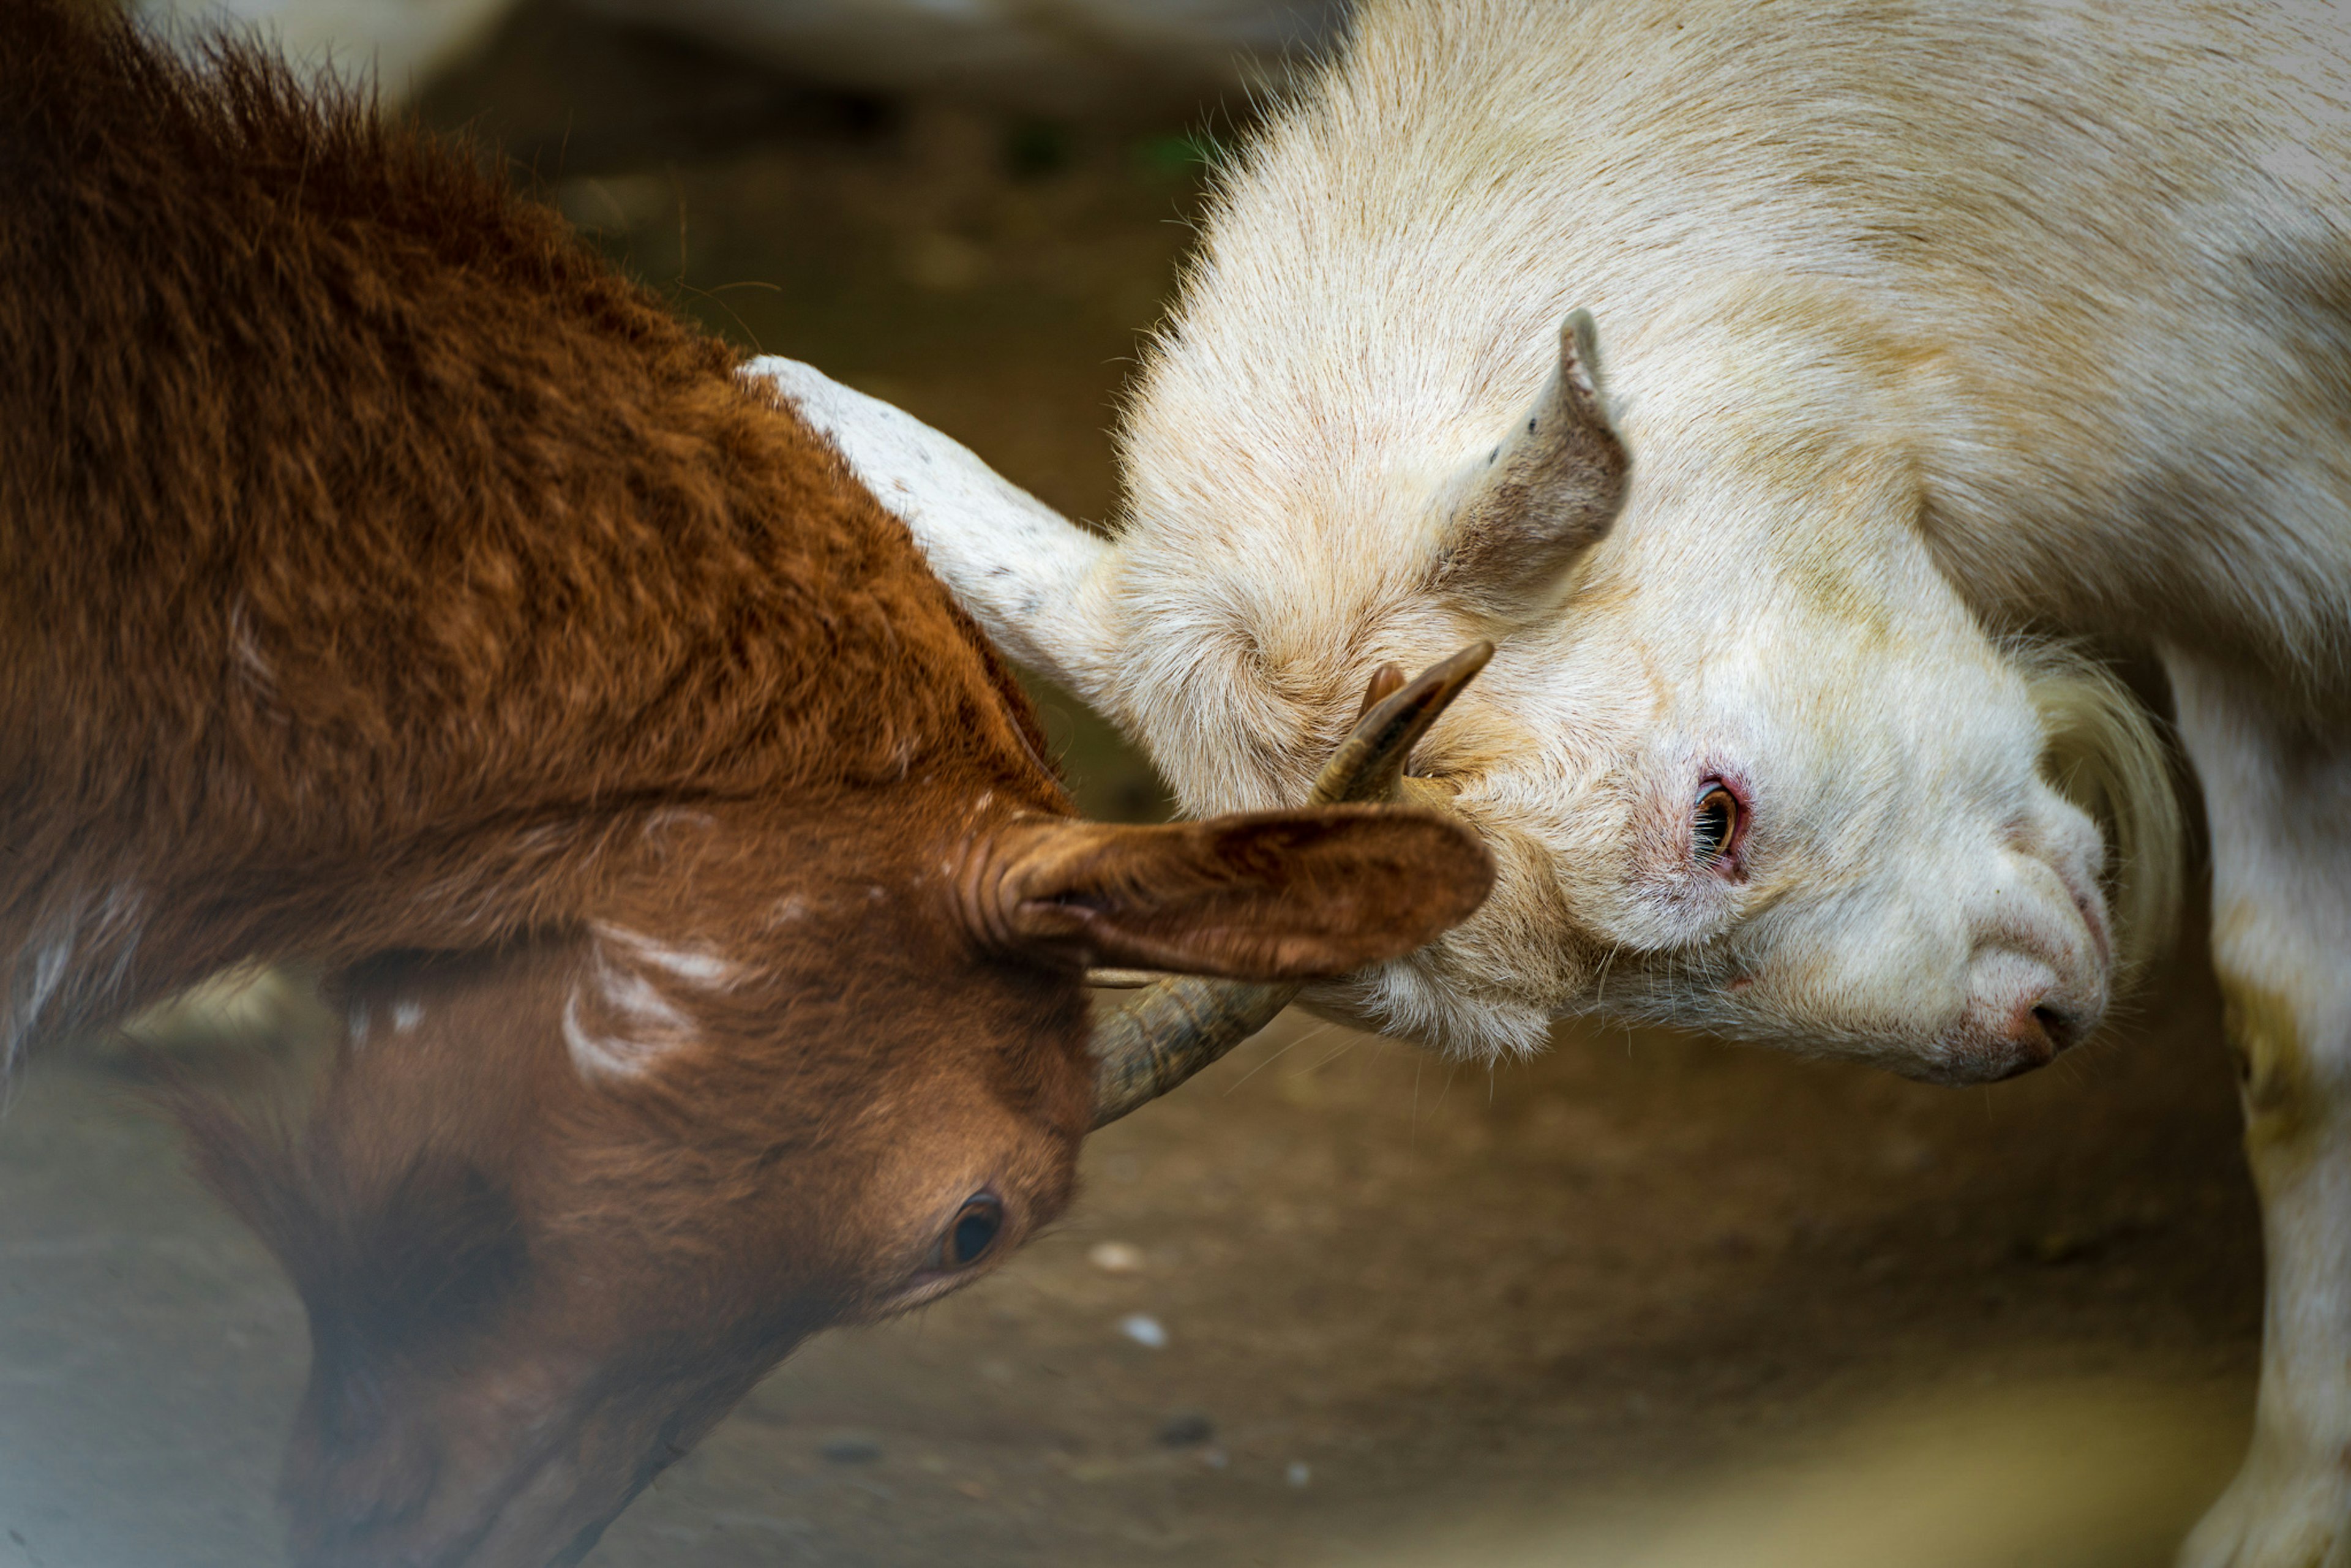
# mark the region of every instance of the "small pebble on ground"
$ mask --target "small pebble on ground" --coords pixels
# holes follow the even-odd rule
[[[864,1437],[842,1437],[828,1440],[821,1445],[820,1451],[825,1459],[838,1464],[862,1464],[874,1462],[882,1457],[883,1449],[878,1440]]]
[[[1113,1240],[1098,1243],[1089,1249],[1086,1257],[1093,1266],[1107,1272],[1117,1273],[1137,1272],[1144,1267],[1144,1260],[1141,1249],[1129,1243]]]
[[[1214,1423],[1206,1414],[1196,1411],[1180,1411],[1169,1415],[1160,1427],[1157,1435],[1159,1442],[1169,1447],[1184,1448],[1206,1443],[1215,1434]]]

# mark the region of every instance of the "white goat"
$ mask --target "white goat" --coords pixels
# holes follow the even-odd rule
[[[1528,1050],[1562,1012],[1625,1010],[1963,1083],[2034,1067],[2095,1027],[2134,955],[2158,954],[2177,890],[2175,808],[2150,726],[2116,684],[2055,638],[2088,635],[2159,653],[2212,821],[2215,946],[2265,1212],[2272,1294],[2256,1439],[2243,1472],[2185,1548],[2197,1568],[2351,1564],[2351,21],[2339,5],[2222,3],[1430,0],[1370,5],[1350,46],[1227,176],[1182,303],[1150,362],[1124,434],[1129,512],[1113,541],[1074,529],[935,434],[799,366],[770,362],[997,638],[1139,736],[1192,811],[1264,806],[1296,797],[1384,660],[1416,667],[1481,636],[1501,651],[1414,762],[1420,784],[1486,833],[1504,874],[1482,913],[1422,954],[1321,994],[1320,1003],[1469,1052]]]

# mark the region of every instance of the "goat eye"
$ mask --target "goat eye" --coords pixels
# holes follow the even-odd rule
[[[936,1266],[944,1270],[961,1270],[977,1261],[992,1249],[1003,1226],[1003,1207],[998,1199],[983,1194],[967,1199],[941,1239]]]
[[[1693,857],[1701,866],[1711,867],[1718,865],[1727,854],[1738,831],[1740,807],[1736,796],[1726,787],[1717,782],[1705,788],[1695,807],[1693,829]]]

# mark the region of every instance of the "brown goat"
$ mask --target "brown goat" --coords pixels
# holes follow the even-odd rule
[[[286,1470],[300,1562],[513,1568],[578,1560],[628,1500],[808,1333],[926,1301],[993,1264],[1069,1203],[1076,1146],[1091,1124],[1165,1087],[1282,995],[1170,981],[1096,1039],[1083,967],[1107,962],[1275,982],[1395,957],[1468,913],[1488,886],[1484,852],[1435,817],[1343,805],[1151,830],[1075,823],[1006,669],[828,445],[737,374],[734,351],[693,331],[473,162],[236,47],[193,70],[62,0],[9,0],[0,16],[0,1066],[47,1038],[94,1028],[232,963],[299,956],[329,970],[348,1034],[305,1125],[261,1133],[200,1102],[186,1108],[203,1172],[280,1257],[308,1306],[315,1354]],[[1424,684],[1366,720],[1404,737],[1445,695]]]

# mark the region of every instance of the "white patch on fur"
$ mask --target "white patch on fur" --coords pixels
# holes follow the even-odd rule
[[[71,1030],[104,1007],[127,981],[142,932],[147,896],[135,883],[120,879],[94,899],[83,890],[72,890],[36,928],[34,938],[16,955],[4,1016],[0,1014],[0,1090],[4,1090],[28,1043],[40,1033]]]
[[[64,979],[73,948],[71,935],[61,935],[35,946],[19,958],[16,1002],[12,1011],[5,1052],[0,1052],[0,1067],[12,1071]]]
[[[666,808],[649,813],[642,831],[643,837],[656,843],[656,847],[666,848],[679,830],[706,831],[716,827],[717,820],[706,811],[684,808]]]
[[[275,672],[254,638],[244,604],[240,602],[231,608],[228,619],[232,649],[243,677],[258,692],[266,696],[274,697],[277,690]]]
[[[349,1011],[347,1020],[347,1044],[353,1048],[365,1046],[371,1026],[371,1009],[365,1001],[353,1003]]]
[[[392,1027],[395,1033],[405,1034],[414,1031],[423,1019],[424,1009],[422,1004],[411,998],[403,998],[394,1003],[392,1013]]]
[[[562,1033],[576,1070],[586,1080],[636,1077],[660,1051],[649,1050],[644,1042],[616,1035],[607,1035],[591,1031],[583,1025],[580,1017],[580,995],[576,989],[566,1000],[562,1019]]]
[[[675,946],[614,925],[598,924],[583,972],[565,1000],[562,1033],[578,1071],[590,1080],[638,1076],[671,1053],[695,1044],[699,1037],[690,1009],[663,988],[667,985],[707,992],[726,990],[740,978],[741,967],[705,945]]]
[[[652,1029],[681,1033],[690,1030],[690,1021],[686,1015],[672,1003],[644,976],[600,967],[599,984],[605,1004],[634,1022]]]
[[[595,928],[600,937],[626,950],[637,962],[649,965],[688,983],[706,988],[724,989],[738,978],[739,967],[705,945],[672,946],[628,929],[600,923]]]
[[[25,1004],[28,1019],[38,1019],[62,981],[74,947],[71,936],[63,936],[39,947],[34,957],[32,983]]]

